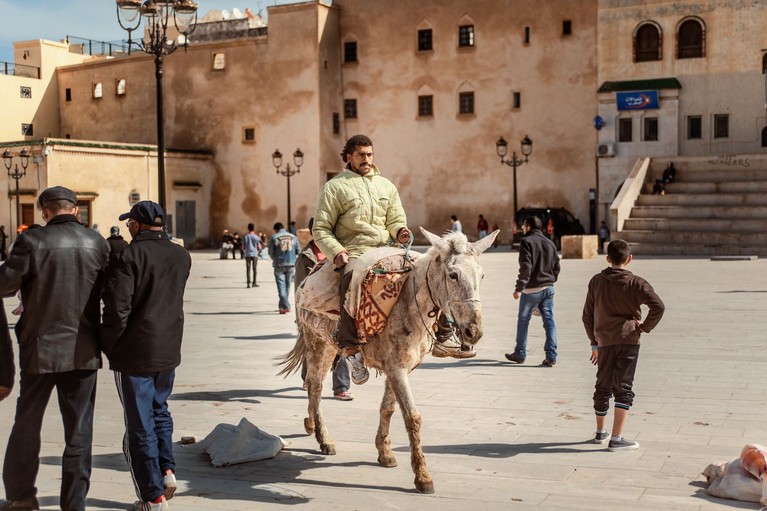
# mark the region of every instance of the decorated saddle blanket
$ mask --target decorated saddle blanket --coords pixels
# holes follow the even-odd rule
[[[344,305],[348,313],[355,318],[360,342],[365,342],[382,331],[412,268],[412,263],[405,259],[405,249],[392,247],[383,247],[370,250],[351,262],[353,274],[350,286],[344,301]],[[340,302],[338,295],[341,276],[331,262],[316,265],[297,290],[296,303],[298,308],[318,314],[338,321]],[[419,254],[410,251],[409,258],[413,261]]]

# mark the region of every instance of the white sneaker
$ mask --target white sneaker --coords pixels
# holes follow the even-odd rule
[[[163,479],[164,493],[164,497],[168,500],[172,499],[175,493],[177,488],[177,484],[175,476],[172,470],[168,469],[165,474]]]
[[[169,506],[165,497],[163,496],[160,503],[155,503],[142,501],[138,501],[134,502],[133,507],[133,511],[169,511]]]
[[[357,385],[361,385],[367,382],[369,378],[369,372],[363,362],[361,353],[358,352],[354,355],[346,358],[351,365],[351,377],[353,382]]]

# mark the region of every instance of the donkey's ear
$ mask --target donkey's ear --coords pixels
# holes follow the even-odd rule
[[[488,235],[474,243],[473,244],[474,249],[480,254],[487,250],[493,243],[496,238],[501,231],[497,229]]]
[[[447,252],[449,248],[448,244],[439,236],[430,232],[423,228],[424,227],[419,226],[420,230],[430,243],[432,245],[436,247],[443,252]]]

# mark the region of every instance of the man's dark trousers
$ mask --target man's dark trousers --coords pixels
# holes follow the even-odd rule
[[[123,443],[123,448],[132,476],[138,497],[143,501],[153,501],[164,493],[163,481],[164,472],[169,469],[175,471],[175,462],[172,445],[173,421],[167,405],[167,400],[172,392],[176,369],[173,369],[143,376],[115,372],[115,379],[124,410],[127,431]]]
[[[39,469],[39,457],[41,446],[41,430],[44,414],[53,389],[57,390],[60,411],[64,427],[65,445],[62,461],[62,477],[60,506],[63,511],[84,511],[92,466],[93,417],[96,391],[97,370],[78,370],[60,373],[28,374],[22,369],[20,373],[20,395],[17,402],[15,423],[10,435],[3,468],[3,479],[8,500],[23,500],[37,495],[35,482]]]

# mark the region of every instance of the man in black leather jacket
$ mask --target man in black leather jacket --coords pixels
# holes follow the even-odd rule
[[[524,235],[519,248],[519,272],[513,297],[520,300],[517,323],[516,344],[514,352],[505,355],[508,360],[515,363],[524,363],[526,356],[526,348],[529,320],[536,309],[542,318],[546,337],[544,346],[545,358],[541,365],[552,368],[557,362],[557,337],[553,313],[554,285],[560,271],[559,258],[555,244],[541,232],[542,220],[536,216],[530,216],[525,219],[523,226]]]
[[[101,339],[102,347],[115,374],[117,389],[125,410],[126,431],[125,454],[139,499],[133,506],[134,510],[168,509],[167,500],[173,497],[176,488],[175,463],[172,444],[173,421],[166,402],[173,389],[176,368],[180,363],[184,321],[183,296],[191,265],[190,255],[184,248],[174,243],[163,229],[164,212],[160,205],[151,201],[141,201],[133,206],[131,211],[120,216],[120,220],[126,220],[133,241],[119,253],[115,263],[110,264],[103,295],[104,305]]]
[[[92,434],[97,372],[101,362],[98,340],[100,281],[109,257],[109,246],[102,236],[80,224],[77,219],[76,194],[67,188],[56,186],[42,192],[38,200],[46,227],[28,231],[18,237],[7,262],[0,268],[0,296],[6,296],[20,289],[24,311],[15,327],[20,349],[20,389],[14,425],[11,432],[3,468],[3,479],[8,500],[0,504],[0,510],[39,510],[35,483],[39,467],[40,435],[44,413],[52,391],[56,388],[65,434],[65,448],[62,460],[61,510],[84,511],[91,470]]]

